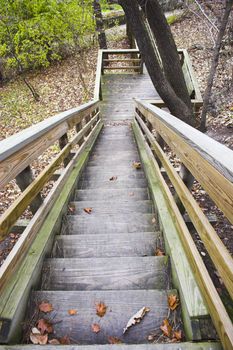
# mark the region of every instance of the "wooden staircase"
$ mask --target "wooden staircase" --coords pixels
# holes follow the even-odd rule
[[[67,336],[77,344],[109,344],[110,337],[115,337],[125,343],[148,343],[148,336],[160,327],[163,320],[168,316],[168,293],[178,293],[171,289],[168,260],[167,256],[155,256],[156,248],[162,246],[162,237],[156,230],[156,214],[148,194],[147,183],[143,170],[133,168],[133,161],[140,161],[130,126],[107,126],[100,136],[93,153],[79,182],[74,200],[68,205],[72,213],[65,216],[61,235],[57,236],[54,245],[52,258],[45,260],[43,270],[41,291],[35,291],[32,295],[32,300],[38,302],[47,301],[53,305],[54,311],[48,315],[54,322],[54,333],[59,337]],[[141,323],[133,327],[123,334],[123,330],[130,318],[143,307],[148,307],[150,310]],[[96,314],[96,305],[102,301],[107,307],[106,315],[101,318]],[[96,334],[92,330],[92,324],[99,324],[101,330]],[[77,309],[77,315],[71,316],[67,313],[69,309]],[[84,208],[92,208],[91,214],[85,212]],[[31,315],[35,314],[35,308],[32,307]],[[38,318],[43,318],[45,314],[41,313]]]

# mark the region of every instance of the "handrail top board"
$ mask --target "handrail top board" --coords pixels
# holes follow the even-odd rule
[[[207,135],[202,133],[198,130],[192,127],[179,119],[167,112],[142,100],[135,99],[135,102],[142,106],[149,112],[153,114],[170,128],[178,134],[194,148],[197,152],[201,153],[201,156],[207,160],[210,164],[222,174],[231,182],[233,183],[233,151]]]
[[[0,142],[0,161],[4,160],[14,153],[18,151],[31,142],[37,139],[44,134],[58,125],[69,120],[69,119],[91,107],[97,104],[98,100],[93,100],[78,107],[67,110],[56,115],[48,118],[9,137],[1,141]]]

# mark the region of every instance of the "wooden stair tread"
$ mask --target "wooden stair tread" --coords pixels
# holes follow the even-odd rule
[[[108,344],[108,337],[113,336],[119,338],[125,343],[148,343],[147,337],[153,331],[161,326],[163,319],[167,317],[168,309],[167,298],[169,293],[176,294],[175,290],[168,291],[148,290],[131,290],[123,291],[119,290],[115,291],[87,291],[83,292],[75,291],[50,291],[46,292],[42,291],[32,293],[32,298],[39,303],[45,300],[52,304],[54,309],[48,316],[55,322],[54,327],[56,334],[61,337],[68,334],[79,344]],[[143,307],[149,307],[150,311],[148,312],[140,323],[132,327],[123,335],[123,330],[130,318]],[[101,318],[96,314],[96,303],[103,302],[108,307],[105,316]],[[93,323],[98,323],[102,329],[97,334],[92,331],[91,327]],[[73,309],[77,310],[77,315],[71,316],[67,313],[69,309]],[[39,318],[46,314],[40,313]],[[56,320],[61,321],[56,324]],[[32,306],[32,314],[34,309]]]
[[[42,285],[45,290],[109,290],[154,289],[166,289],[167,285],[167,269],[168,259],[164,256],[158,256],[154,257],[143,257],[99,258],[85,258],[81,259],[75,258],[58,258],[46,259],[44,263]]]
[[[116,233],[114,234],[125,232],[125,233],[142,232],[151,232],[155,230],[155,215],[151,214],[136,214],[132,213],[127,215],[123,214],[118,214],[118,216],[110,215],[101,215],[97,218],[90,215],[82,217],[73,216],[71,215],[67,216],[62,230],[63,234],[82,234],[87,233],[91,234],[106,233]]]
[[[91,188],[118,188],[125,188],[125,189],[129,188],[142,187],[146,187],[147,183],[146,179],[121,179],[120,177],[115,180],[116,181],[102,180],[93,180],[95,179],[88,181],[84,180],[80,180],[78,188],[82,189]]]
[[[132,213],[153,213],[153,208],[151,200],[135,201],[129,199],[128,201],[116,201],[114,202],[110,200],[102,201],[91,201],[93,200],[85,201],[78,201],[72,202],[68,205],[73,208],[72,215],[86,216],[88,215],[95,216],[107,214],[116,214],[125,213],[123,214]],[[87,208],[92,208],[91,214],[87,214],[84,209]]]
[[[113,177],[113,176],[117,177],[117,180],[121,180],[126,179],[124,180],[139,179],[144,179],[145,177],[144,172],[139,170],[139,171],[136,170],[132,171],[129,167],[121,170],[110,167],[107,170],[103,169],[103,171],[99,171],[99,169],[94,169],[97,167],[91,167],[91,170],[89,169],[82,174],[82,180],[89,180],[87,181],[96,180],[103,180],[112,181],[109,179]]]
[[[122,233],[117,235],[113,234],[96,234],[93,240],[93,235],[58,235],[56,239],[54,256],[68,258],[85,258],[100,257],[145,256],[155,256],[156,244],[158,236],[158,232],[138,232],[131,235],[127,233]]]
[[[94,189],[76,190],[74,199],[77,200],[84,200],[82,201],[89,200],[122,200],[132,198],[134,201],[139,200],[145,200],[149,198],[148,191],[149,190],[145,187],[146,188],[131,188],[128,192],[124,189]]]

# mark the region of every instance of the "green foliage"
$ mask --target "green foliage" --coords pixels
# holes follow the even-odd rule
[[[84,40],[86,35],[94,32],[94,23],[93,19],[91,1],[73,0],[0,0],[0,55],[6,62],[8,66],[21,70],[49,65],[51,61],[58,60],[76,48]]]

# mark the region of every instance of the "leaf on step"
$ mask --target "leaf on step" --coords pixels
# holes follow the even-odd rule
[[[69,309],[68,312],[68,314],[72,316],[77,314],[77,310],[75,309]]]
[[[123,342],[119,339],[117,337],[109,336],[108,339],[109,343],[112,344],[122,344]]]
[[[54,339],[49,340],[48,343],[52,345],[60,345],[61,344],[59,340],[54,338]]]
[[[37,327],[41,332],[42,336],[45,332],[49,333],[52,333],[53,332],[53,328],[51,323],[48,320],[44,319],[40,319],[38,322]]]
[[[92,212],[92,208],[88,207],[83,209],[87,214],[91,214]]]
[[[71,205],[71,203],[68,207],[68,213],[70,214],[74,214],[75,212],[75,205]]]
[[[174,331],[173,334],[172,338],[176,340],[176,341],[180,341],[182,338],[182,331],[180,330],[176,331]]]
[[[168,337],[172,336],[171,335],[172,329],[172,327],[169,322],[168,319],[164,319],[163,322],[163,323],[160,327],[161,331],[162,330],[164,335]]]
[[[100,325],[98,324],[92,324],[91,328],[92,326],[92,330],[95,334],[96,333],[100,332]]]
[[[152,224],[155,224],[156,222],[155,216],[153,219],[152,217]]]
[[[147,307],[144,307],[142,308],[135,314],[130,318],[126,326],[123,330],[123,334],[132,326],[136,324],[141,322],[141,321],[145,315],[145,314],[149,312],[151,310]]]
[[[48,334],[46,334],[44,335],[31,333],[30,335],[30,339],[33,344],[43,345],[47,344],[48,340]]]
[[[168,297],[168,303],[169,307],[173,312],[176,309],[179,304],[179,300],[176,295],[170,294]]]
[[[157,248],[155,252],[155,256],[163,256],[166,254],[159,248]]]
[[[42,302],[39,306],[39,309],[41,312],[48,313],[52,311],[53,311],[53,307],[52,304],[46,302]]]
[[[99,317],[103,317],[105,314],[107,310],[107,306],[102,302],[98,302],[100,303],[96,304],[96,313]]]
[[[61,345],[70,345],[71,344],[70,339],[68,336],[65,336],[59,339]]]
[[[117,180],[117,176],[113,176],[109,178],[109,181],[116,181]]]
[[[130,192],[129,195],[130,196],[134,196],[134,192]]]
[[[136,169],[141,169],[141,163],[139,162],[134,161],[133,163],[133,167]]]

